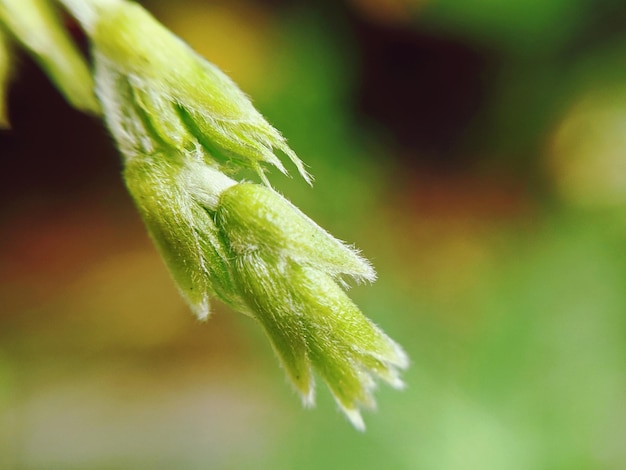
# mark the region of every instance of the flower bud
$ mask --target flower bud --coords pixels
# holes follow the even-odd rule
[[[259,320],[290,379],[308,406],[314,402],[314,371],[326,382],[338,404],[356,428],[364,429],[360,407],[374,407],[373,389],[377,378],[401,388],[399,370],[406,367],[408,360],[402,349],[361,313],[342,288],[342,276],[371,281],[376,277],[371,265],[354,250],[331,236],[268,185],[262,165],[271,164],[285,171],[274,150],[280,150],[289,157],[307,181],[311,180],[303,165],[276,130],[265,121],[235,84],[214,66],[205,61],[137,5],[123,0],[61,0],[82,24],[93,43],[97,92],[109,128],[124,156],[124,175],[126,184],[181,293],[199,318],[208,317],[210,300],[215,296],[235,309]],[[225,174],[240,168],[255,169],[267,185],[237,182]]]
[[[181,157],[158,154],[150,158],[138,158],[127,161],[124,172],[125,182],[154,241],[181,293],[198,318],[204,319],[209,316],[209,298],[216,296],[239,311],[247,310],[238,293],[238,289],[232,277],[229,261],[230,256],[210,215],[205,207],[205,201],[209,196],[196,188],[202,184],[206,193],[212,189],[218,191],[229,183],[219,174],[198,163]]]
[[[370,265],[353,251],[332,237],[273,190],[257,184],[244,183],[228,187],[220,194],[215,220],[234,257],[234,273],[240,288],[240,294],[264,328],[289,377],[307,405],[313,403],[314,382],[311,370],[316,371],[327,384],[341,408],[356,428],[364,428],[358,407],[374,407],[373,391],[376,376],[396,387],[402,386],[398,370],[407,366],[407,359],[402,349],[365,317],[337,283],[337,275],[345,274],[358,278],[371,279],[374,274]]]
[[[110,128],[123,149],[133,145],[127,141],[136,137],[125,133],[127,125],[119,121],[130,113],[123,108],[130,102],[139,116],[149,118],[153,131],[166,144],[199,154],[203,158],[227,171],[243,168],[255,170],[266,183],[263,164],[271,164],[286,173],[283,163],[274,153],[275,149],[284,153],[295,165],[302,176],[309,182],[310,178],[301,161],[289,147],[282,135],[265,120],[235,83],[215,66],[205,60],[158,22],[139,5],[121,0],[91,0],[85,3],[77,0],[62,0],[85,27],[92,42],[98,95],[105,106],[105,114]]]
[[[228,188],[221,195],[217,217],[222,228],[227,231],[232,248],[240,253],[257,249],[274,253],[277,258],[284,259],[289,258],[301,264],[314,267],[332,276],[344,274],[359,280],[375,280],[375,273],[370,264],[353,250],[334,238],[292,204],[272,189],[257,184],[243,183]]]
[[[359,410],[362,406],[372,408],[375,404],[372,394],[376,377],[380,378],[399,389],[403,385],[397,370],[408,366],[408,360],[403,350],[364,316],[358,308],[330,276],[316,269],[299,265],[291,261],[282,262],[274,257],[272,253],[265,253],[261,250],[250,250],[236,256],[236,273],[244,298],[253,309],[253,314],[262,325],[288,376],[301,396],[305,405],[312,405],[314,401],[314,381],[312,377],[312,369],[316,371],[329,388],[342,410],[357,429],[363,430],[364,426]]]

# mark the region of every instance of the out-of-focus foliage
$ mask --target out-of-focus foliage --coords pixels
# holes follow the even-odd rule
[[[278,188],[341,238],[355,240],[378,269],[379,279],[372,287],[350,291],[360,307],[404,346],[412,360],[404,393],[380,389],[378,412],[367,414],[368,432],[357,434],[334,412],[331,395],[322,392],[316,412],[303,411],[283,385],[269,347],[250,320],[218,311],[206,326],[195,324],[188,316],[124,196],[113,196],[100,185],[76,197],[50,202],[24,196],[2,214],[0,254],[0,466],[34,468],[86,468],[459,469],[620,469],[626,467],[622,436],[626,435],[626,235],[624,117],[626,112],[624,50],[626,35],[616,2],[457,2],[432,0],[428,2],[395,2],[398,14],[384,16],[384,28],[416,35],[420,47],[434,36],[461,43],[489,62],[481,78],[489,85],[451,153],[436,156],[447,166],[396,140],[393,126],[373,116],[356,115],[366,59],[375,53],[353,29],[378,22],[372,2],[348,1],[345,11],[327,6],[270,9],[259,3],[152,2],[159,17],[241,83],[273,125],[280,129],[317,178],[313,190],[277,174]],[[467,77],[455,75],[440,88],[462,86]],[[16,135],[28,121],[14,108]],[[432,68],[449,50],[434,48]],[[415,122],[427,118],[425,108],[414,108]],[[20,151],[3,136],[2,151]],[[46,158],[65,159],[52,148]],[[212,36],[213,31],[229,31],[228,37]],[[12,102],[29,103],[18,94]]]
[[[423,2],[415,1],[420,12],[419,21],[437,28],[441,28],[452,34],[458,34],[477,39],[494,48],[501,48],[537,57],[551,53],[584,32],[597,11],[609,8],[620,9],[620,2],[615,0],[553,0],[549,1],[533,0],[470,0],[462,2],[454,0],[428,0]]]

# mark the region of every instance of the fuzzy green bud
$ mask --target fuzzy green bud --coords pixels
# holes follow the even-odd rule
[[[98,115],[100,108],[93,91],[93,80],[87,64],[63,27],[56,11],[48,0],[0,0],[0,20],[11,33],[28,51],[42,67],[61,92],[71,104],[79,110]]]
[[[314,395],[313,369],[326,382],[340,407],[357,429],[365,428],[358,408],[375,406],[372,392],[377,377],[398,388],[402,386],[398,371],[408,365],[407,357],[400,347],[363,315],[337,282],[337,275],[345,274],[358,278],[374,278],[373,269],[355,251],[336,240],[273,190],[254,184],[240,184],[228,188],[220,195],[216,223],[234,255],[234,271],[241,290],[240,294],[264,328],[289,377],[306,404],[312,404]]]
[[[333,276],[344,274],[359,280],[374,281],[375,273],[370,264],[355,251],[334,238],[283,197],[271,189],[254,184],[247,183],[231,187],[221,195],[218,216],[219,222],[228,232],[229,239],[234,250],[241,253],[258,249],[272,254],[279,258],[290,258],[294,261],[321,270]]]
[[[287,155],[305,179],[311,180],[302,163],[289,147],[282,135],[265,120],[235,83],[215,66],[204,59],[152,17],[147,11],[137,4],[121,0],[63,0],[85,28],[92,42],[96,72],[97,92],[104,105],[108,124],[119,145],[130,154],[142,145],[135,140],[136,136],[127,132],[125,118],[130,112],[124,108],[130,101],[139,116],[159,116],[158,121],[152,121],[152,131],[163,143],[201,155],[208,163],[216,163],[226,172],[244,168],[255,170],[267,182],[264,175],[264,164],[273,165],[283,172],[287,171],[273,151],[278,150]]]
[[[208,318],[210,298],[216,296],[237,310],[246,311],[245,305],[240,299],[232,277],[229,262],[230,255],[227,247],[221,239],[212,217],[207,210],[208,206],[215,203],[218,192],[235,183],[227,177],[205,165],[186,158],[181,154],[156,154],[149,157],[132,159],[126,162],[124,172],[125,182],[154,241],[182,295],[198,318],[203,319]]]
[[[345,277],[371,281],[376,277],[373,268],[355,250],[331,236],[270,187],[264,175],[264,165],[271,164],[285,171],[274,150],[283,151],[292,161],[305,179],[310,180],[303,165],[278,132],[269,125],[232,81],[168,31],[139,6],[124,0],[61,0],[84,26],[91,40],[95,64],[96,88],[109,129],[123,154],[125,182],[183,297],[200,319],[208,317],[211,298],[217,298],[260,322],[293,385],[308,406],[314,402],[314,372],[327,384],[340,407],[358,430],[364,427],[359,408],[375,406],[372,391],[378,378],[398,388],[403,386],[398,373],[409,363],[402,349],[361,313],[345,292]],[[266,184],[239,183],[227,175],[241,168],[255,169]]]
[[[314,370],[328,386],[340,407],[358,430],[364,428],[359,408],[375,406],[372,395],[376,377],[400,389],[399,370],[408,366],[403,350],[360,312],[341,287],[340,276],[347,275],[357,279],[371,279],[375,276],[371,266],[352,249],[332,237],[275,191],[262,185],[236,182],[216,170],[179,153],[175,155],[158,155],[148,158],[135,158],[126,162],[125,177],[127,185],[154,240],[183,296],[200,318],[207,318],[210,298],[216,297],[238,310],[257,319],[264,329],[290,380],[307,406],[314,403]]]

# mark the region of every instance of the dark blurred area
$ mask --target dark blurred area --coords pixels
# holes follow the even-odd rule
[[[367,432],[359,435],[344,420],[320,383],[317,409],[305,411],[289,388],[260,329],[253,321],[215,302],[208,324],[196,322],[182,301],[143,228],[121,181],[121,160],[101,122],[72,110],[31,60],[22,53],[8,99],[12,129],[0,134],[0,468],[41,469],[91,468],[454,469],[626,469],[626,168],[626,9],[620,0],[509,0],[179,1],[151,0],[142,3],[185,41],[231,76],[284,135],[317,178],[313,190],[300,180],[272,174],[276,187],[335,236],[356,244],[378,269],[378,282],[350,290],[361,309],[407,349],[412,361],[403,392],[380,388],[378,412],[366,413]],[[85,37],[68,18],[68,27],[88,54]]]

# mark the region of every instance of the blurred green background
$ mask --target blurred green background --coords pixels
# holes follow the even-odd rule
[[[70,110],[39,70],[23,55],[9,96],[13,130],[0,135],[0,468],[5,469],[551,469],[626,469],[626,8],[621,0],[511,0],[177,1],[144,1],[159,19],[234,78],[309,165],[317,180],[314,188],[274,173],[276,187],[333,234],[356,244],[378,269],[378,282],[350,290],[362,310],[405,347],[412,361],[402,393],[383,386],[378,392],[379,411],[365,414],[367,433],[355,432],[340,414],[325,388],[319,387],[317,408],[304,411],[285,379],[260,328],[253,321],[216,303],[209,323],[197,323],[179,297],[120,181],[120,158],[99,122]],[[84,44],[84,37],[68,18],[73,35]]]

